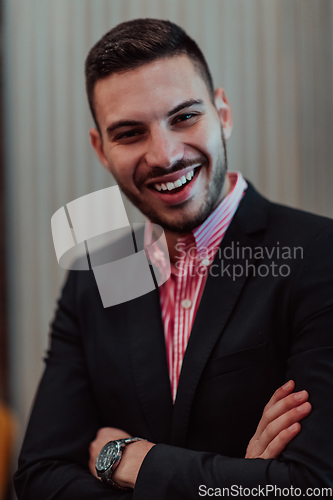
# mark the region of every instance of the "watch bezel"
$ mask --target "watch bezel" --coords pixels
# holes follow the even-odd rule
[[[104,473],[108,471],[112,472],[115,467],[116,464],[120,461],[122,453],[121,447],[122,447],[118,440],[114,440],[109,442],[104,445],[97,458],[95,466],[98,476],[101,477]],[[109,456],[108,459],[108,464],[107,464],[102,468],[98,466],[99,461],[101,456],[103,452],[110,449],[110,448],[116,451],[113,456]]]

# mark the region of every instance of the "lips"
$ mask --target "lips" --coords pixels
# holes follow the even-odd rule
[[[164,180],[164,182],[151,182],[147,187],[151,190],[152,194],[165,203],[169,205],[176,205],[185,201],[190,198],[198,177],[199,177],[201,169],[201,164],[197,164],[188,168],[167,176],[163,176],[157,180]]]
[[[198,162],[187,167],[168,174],[151,179],[146,183],[147,187],[157,189],[158,191],[165,190],[171,191],[176,188],[180,187],[185,184],[193,178],[194,172],[198,167],[201,167],[202,163]]]
[[[193,178],[194,174],[194,170],[192,170],[184,175],[183,175],[178,178],[173,182],[170,181],[165,183],[161,183],[161,184],[157,183],[153,184],[153,186],[156,190],[161,191],[171,191],[182,186],[186,184]]]

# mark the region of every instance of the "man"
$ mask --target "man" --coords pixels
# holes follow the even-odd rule
[[[331,423],[332,419],[333,353],[332,221],[267,202],[237,173],[227,173],[226,142],[232,131],[232,111],[222,88],[214,92],[208,66],[195,43],[175,24],[154,20],[137,20],[122,24],[107,34],[91,49],[86,62],[87,94],[97,128],[90,130],[91,142],[101,162],[113,174],[122,190],[152,223],[159,223],[165,230],[173,272],[171,277],[160,289],[120,305],[104,309],[91,273],[71,272],[59,302],[46,369],[37,396],[16,475],[17,496],[22,499],[71,498],[182,499],[215,494],[221,496],[222,488],[245,487],[247,496],[260,496],[264,485],[305,494],[306,488],[333,486]],[[106,485],[91,474],[105,444],[134,435],[147,440],[128,444],[116,469],[107,471]],[[127,492],[115,486],[130,488]]]

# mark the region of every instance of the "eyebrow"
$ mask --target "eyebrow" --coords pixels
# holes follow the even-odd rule
[[[167,113],[166,117],[170,117],[180,111],[186,108],[188,108],[197,105],[203,105],[204,103],[201,99],[199,100],[192,99],[185,101],[177,106]]]
[[[126,120],[120,120],[107,127],[106,131],[109,136],[113,131],[119,128],[124,127],[132,127],[144,125],[144,123],[140,121]],[[197,100],[191,99],[181,103],[166,114],[166,117],[170,117],[175,114],[184,109],[189,108],[196,105],[202,105],[205,103],[201,99]]]

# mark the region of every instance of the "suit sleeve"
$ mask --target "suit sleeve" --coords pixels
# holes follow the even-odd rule
[[[270,486],[280,488],[280,496],[283,488],[301,488],[301,496],[307,496],[307,488],[320,488],[319,498],[324,498],[333,493],[333,435],[332,431],[333,413],[333,237],[332,225],[314,240],[306,252],[293,282],[290,303],[290,308],[288,321],[291,326],[291,334],[286,380],[295,379],[297,390],[307,389],[312,407],[312,413],[303,420],[300,434],[296,436],[277,459],[268,460],[258,459],[230,458],[212,453],[198,452],[161,444],[157,445],[150,450],[141,467],[134,493],[134,500],[170,500],[201,498],[208,489],[202,488],[200,496],[200,485],[212,488],[229,488],[230,496],[233,486],[254,489],[253,498],[258,495],[258,487]],[[274,490],[266,496],[274,498],[279,496],[279,491]],[[324,493],[328,487],[328,495]]]
[[[132,492],[115,489],[101,482],[90,473],[88,468],[89,446],[101,426],[96,404],[90,384],[84,359],[75,304],[77,272],[71,272],[63,290],[54,322],[52,326],[51,345],[46,362],[46,368],[39,387],[28,427],[19,460],[19,467],[14,477],[15,489],[19,500],[76,500],[130,500],[133,496]]]

